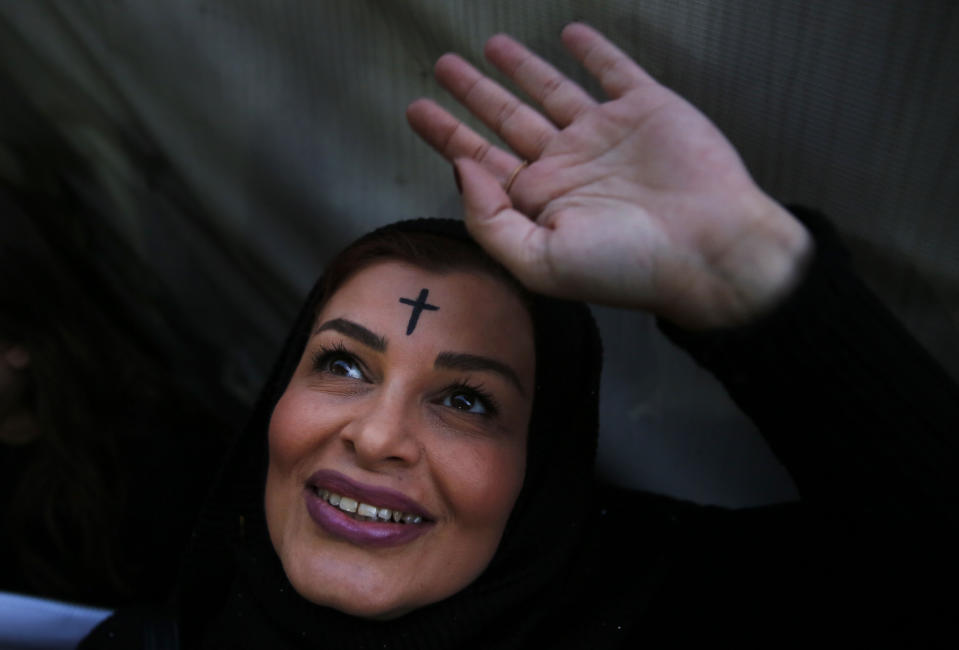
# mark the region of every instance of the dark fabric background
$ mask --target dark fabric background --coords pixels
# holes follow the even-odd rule
[[[67,0],[0,3],[0,178],[41,189],[64,177],[104,222],[119,231],[169,288],[182,321],[217,350],[218,376],[228,390],[250,403],[302,298],[325,259],[347,241],[378,224],[413,216],[459,216],[450,167],[418,141],[405,125],[404,106],[418,96],[443,97],[430,72],[434,59],[449,49],[479,60],[484,39],[497,31],[510,32],[595,90],[561,50],[557,37],[564,23],[582,18],[606,33],[657,77],[699,106],[728,135],[761,185],[777,199],[819,207],[836,221],[863,275],[955,377],[959,377],[959,71],[959,7],[949,0],[606,0],[453,1]],[[619,482],[709,503],[741,505],[787,500],[795,489],[757,435],[713,381],[665,341],[647,316],[596,309],[606,343],[600,469]]]

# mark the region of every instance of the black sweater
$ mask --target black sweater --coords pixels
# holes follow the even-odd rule
[[[765,320],[743,329],[694,335],[662,323],[660,329],[716,376],[758,427],[801,491],[801,502],[737,510],[678,503],[677,501],[605,486],[594,512],[595,527],[573,590],[588,607],[568,626],[564,642],[571,647],[637,647],[655,640],[655,647],[683,645],[686,640],[810,645],[840,638],[859,644],[923,647],[959,643],[959,388],[847,267],[847,259],[826,225],[807,211],[795,210],[815,234],[819,251],[797,293]],[[582,636],[569,644],[570,627]],[[636,565],[623,567],[624,558],[636,558]]]

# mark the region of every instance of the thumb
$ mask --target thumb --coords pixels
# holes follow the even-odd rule
[[[504,266],[528,288],[542,291],[547,280],[545,258],[547,230],[513,208],[511,201],[497,179],[480,164],[470,158],[457,158],[454,164],[462,189],[465,225],[469,233],[486,252]]]

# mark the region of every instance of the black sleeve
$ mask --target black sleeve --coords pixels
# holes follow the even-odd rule
[[[738,405],[754,420],[770,446],[795,479],[803,501],[831,512],[872,514],[957,530],[959,521],[959,389],[942,367],[924,350],[849,268],[848,257],[828,223],[813,211],[792,208],[816,239],[816,251],[801,285],[773,313],[744,328],[693,334],[661,321],[663,332],[719,378]]]

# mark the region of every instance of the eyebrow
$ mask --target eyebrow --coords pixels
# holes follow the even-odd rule
[[[492,371],[502,376],[511,382],[524,397],[526,395],[518,376],[512,368],[506,364],[487,357],[463,353],[443,352],[436,356],[434,367],[447,369],[473,371]]]
[[[379,352],[384,352],[387,347],[387,340],[383,337],[360,325],[352,321],[341,318],[337,318],[325,322],[317,327],[313,332],[313,336],[324,331],[331,330],[336,331],[355,340],[372,349]]]

